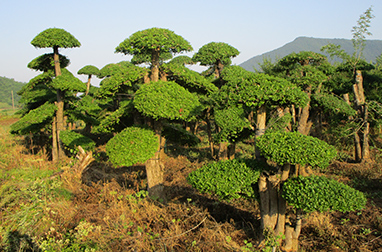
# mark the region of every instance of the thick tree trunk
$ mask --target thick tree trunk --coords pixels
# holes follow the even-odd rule
[[[228,160],[228,142],[221,142],[220,144],[219,142],[219,147],[218,156],[218,160]]]
[[[52,160],[53,162],[57,162],[59,159],[58,149],[57,132],[57,128],[56,117],[53,118],[52,129]]]
[[[65,157],[64,148],[63,150],[63,145],[60,139],[60,132],[65,130],[64,113],[64,92],[58,89],[57,92],[57,104],[56,102],[57,109],[56,113],[57,127],[57,134],[58,146],[59,159],[61,159]]]
[[[310,129],[312,125],[312,123],[308,121],[309,117],[310,104],[310,100],[307,105],[303,108],[302,108],[300,116],[299,115],[298,126],[297,131],[304,135],[309,135]],[[309,98],[311,97],[311,87],[306,88],[306,92]]]
[[[296,224],[293,226],[289,220],[287,224],[286,223],[285,238],[285,245],[284,247],[285,251],[298,251],[298,239],[301,232],[302,224],[302,213],[300,209],[297,209],[296,214]]]
[[[152,60],[151,71],[151,75],[150,77],[151,81],[156,82],[159,80],[159,51],[158,51],[154,49],[152,51]]]
[[[58,153],[56,161],[62,159],[65,155],[62,144],[60,140],[60,131],[65,130],[64,119],[64,92],[58,89],[57,92],[57,100],[56,104],[57,108],[56,115],[56,130],[55,134],[57,139],[57,145],[51,147],[56,149],[57,150],[52,150],[52,153]],[[58,48],[56,45],[53,49],[54,51],[54,56],[55,76],[57,77],[61,75],[61,71],[59,59]]]
[[[147,176],[148,186],[148,192],[150,197],[161,200],[166,201],[166,197],[165,195],[163,181],[164,183],[164,167],[161,158],[161,139],[162,123],[159,121],[153,120],[152,125],[153,129],[155,133],[158,138],[158,147],[157,151],[154,156],[145,162]]]
[[[264,134],[266,129],[266,108],[265,106],[261,106],[261,107],[257,109],[256,122],[256,130],[255,137],[257,138]],[[255,151],[255,155],[257,159],[260,158],[260,153],[256,147]]]
[[[92,75],[88,75],[87,87],[85,95],[88,95],[90,88],[90,84]]]
[[[211,157],[214,158],[215,156],[214,148],[214,144],[212,134],[212,128],[210,118],[210,116],[211,112],[209,107],[206,112],[205,118],[207,129],[208,139],[211,153]]]
[[[359,115],[362,119],[363,123],[362,127],[355,133],[355,160],[358,162],[363,162],[367,161],[370,157],[369,137],[370,129],[370,125],[368,121],[368,110],[367,105],[365,101],[362,72],[358,70],[356,72],[355,83],[353,86],[353,90],[355,98],[355,104]]]

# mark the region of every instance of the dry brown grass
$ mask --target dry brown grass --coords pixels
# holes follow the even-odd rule
[[[219,201],[216,197],[198,193],[187,182],[186,178],[189,173],[204,164],[190,161],[184,156],[166,158],[165,188],[167,192],[168,204],[164,205],[147,197],[145,193],[146,179],[144,166],[114,168],[106,162],[93,162],[87,171],[73,169],[75,162],[60,166],[64,171],[60,176],[63,188],[73,193],[71,199],[57,197],[47,202],[42,211],[45,218],[41,219],[39,233],[35,234],[36,242],[52,239],[53,243],[57,244],[69,237],[72,243],[95,248],[98,251],[243,251],[244,240],[255,244],[259,235],[259,209],[257,201],[235,200],[228,202]],[[353,164],[336,162],[326,171],[325,175],[351,185],[367,193],[370,199],[365,210],[352,213],[313,213],[306,215],[300,240],[303,251],[382,251],[382,180],[381,166],[377,163]],[[9,171],[17,170],[56,171],[59,167],[48,161],[44,154],[30,155],[24,147],[18,144],[19,138],[7,138],[7,131],[0,127],[0,168]],[[19,210],[19,205],[6,211]],[[0,218],[4,218],[5,212],[0,212]],[[22,181],[15,177],[14,181]]]

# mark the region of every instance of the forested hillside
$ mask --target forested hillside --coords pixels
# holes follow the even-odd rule
[[[14,103],[16,107],[18,103],[21,97],[16,93],[26,84],[24,83],[15,81],[14,79],[10,79],[5,77],[0,77],[0,108],[4,108],[12,106],[12,92],[13,90]]]
[[[264,59],[271,59],[273,62],[293,52],[297,53],[303,51],[310,51],[319,53],[323,53],[319,50],[324,46],[331,43],[331,44],[340,45],[341,47],[346,53],[351,54],[354,52],[352,41],[348,39],[329,39],[319,38],[301,37],[297,37],[293,42],[288,43],[281,47],[271,51],[254,57],[240,64],[240,66],[249,71],[254,71],[254,69],[260,69],[259,64],[263,62]],[[382,53],[382,40],[367,40],[365,46],[363,53],[364,58],[367,62],[371,61],[375,63],[376,58]],[[328,56],[324,52],[323,55]]]

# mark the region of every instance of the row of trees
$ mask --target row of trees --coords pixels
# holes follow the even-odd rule
[[[199,129],[205,130],[210,146],[211,157],[216,160],[235,159],[235,143],[253,137],[255,140],[256,160],[273,160],[278,165],[264,169],[258,181],[261,205],[262,228],[283,234],[287,231],[289,247],[294,247],[301,228],[301,214],[297,214],[297,218],[293,228],[286,229],[285,225],[293,226],[290,219],[285,217],[286,203],[282,193],[282,184],[294,177],[311,175],[310,167],[326,167],[336,154],[335,149],[317,138],[325,139],[324,129],[330,124],[354,130],[349,135],[354,136],[357,161],[367,161],[369,157],[369,139],[370,129],[379,119],[381,105],[376,101],[371,101],[374,97],[372,86],[365,92],[363,79],[372,79],[380,85],[382,78],[380,66],[362,61],[362,42],[371,16],[369,8],[361,18],[364,22],[354,28],[354,49],[360,49],[356,55],[345,55],[340,48],[330,45],[324,49],[332,55],[342,56],[343,62],[332,66],[324,55],[312,52],[293,53],[274,63],[266,60],[262,66],[263,73],[254,73],[232,65],[231,59],[240,53],[237,49],[225,43],[213,42],[205,45],[191,58],[184,56],[172,57],[176,54],[193,50],[189,42],[168,29],[154,28],[136,32],[116,46],[115,52],[134,56],[131,60],[108,64],[101,69],[88,65],[79,70],[78,74],[88,75],[88,82],[84,83],[77,79],[65,68],[69,63],[69,59],[59,53],[59,48],[79,47],[80,43],[69,33],[62,29],[48,29],[37,35],[31,42],[37,48],[53,47],[53,53],[40,56],[30,62],[27,67],[43,72],[30,81],[20,92],[24,106],[21,119],[11,127],[12,132],[19,135],[33,134],[33,138],[51,139],[52,161],[58,161],[65,156],[64,146],[73,147],[79,145],[93,147],[91,138],[99,144],[105,144],[109,160],[117,166],[129,166],[139,162],[145,163],[150,196],[166,200],[163,184],[164,175],[163,152],[166,139],[162,129],[170,125],[177,136],[194,133]],[[209,68],[200,74],[185,66],[196,63]],[[102,79],[99,88],[89,85],[92,75]],[[73,132],[71,125],[80,121],[84,123],[84,128]],[[366,202],[362,201],[355,207],[360,207]],[[143,62],[150,67],[142,67]]]

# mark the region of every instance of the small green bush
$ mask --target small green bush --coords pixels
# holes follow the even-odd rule
[[[255,198],[255,191],[252,186],[257,182],[260,175],[261,165],[255,160],[239,160],[235,159],[233,160],[229,160],[210,163],[197,170],[193,171],[187,178],[188,182],[194,187],[201,192],[205,192],[212,193],[218,196],[222,199],[233,199],[242,197],[249,198]]]
[[[277,163],[277,164],[282,165],[286,163],[293,164],[308,165],[324,169],[328,167],[331,161],[336,157],[337,153],[336,149],[334,147],[319,139],[311,136],[302,135],[301,133],[297,132],[269,131],[257,139],[256,146],[260,151],[263,156],[267,159]]]
[[[153,157],[155,153],[158,149],[159,143],[158,139],[154,132],[148,129],[137,127],[130,127],[125,129],[113,137],[106,145],[106,151],[109,158],[112,163],[117,166],[130,166],[137,163],[142,163]]]
[[[310,176],[306,177],[300,176],[288,180],[284,183],[282,195],[285,200],[292,206],[298,209],[301,209],[306,212],[318,211],[322,212],[327,211],[339,211],[343,212],[359,210],[365,207],[367,199],[363,193],[352,188],[346,185],[325,177],[323,176]]]
[[[64,145],[70,149],[72,153],[75,153],[78,146],[80,146],[86,151],[90,151],[94,150],[96,143],[91,139],[81,134],[70,130],[60,131],[60,139]]]

